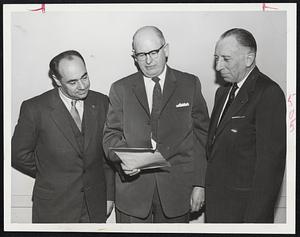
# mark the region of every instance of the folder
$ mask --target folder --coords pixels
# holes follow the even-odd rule
[[[166,167],[171,167],[170,163],[166,160],[164,158],[159,151],[152,148],[110,148],[110,150],[114,151],[116,154],[127,167],[132,170],[135,169],[139,169],[143,170],[146,169],[150,169]]]

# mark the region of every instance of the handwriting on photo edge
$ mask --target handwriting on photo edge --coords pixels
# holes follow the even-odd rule
[[[262,3],[262,10],[265,11],[267,9],[277,9],[279,8],[271,7],[268,5],[267,7],[266,3]]]
[[[37,11],[35,12],[42,11],[40,12],[45,13],[46,9],[46,5],[45,7],[46,4],[41,4],[41,7],[36,9],[32,9],[29,11]]]
[[[289,127],[289,131],[290,133],[295,132],[296,128],[296,116],[295,105],[296,93],[293,93],[288,96],[288,115]]]

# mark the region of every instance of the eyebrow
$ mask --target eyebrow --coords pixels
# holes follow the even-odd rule
[[[87,72],[86,72],[78,79],[71,79],[66,82],[72,82],[77,81],[87,76]]]
[[[227,58],[231,58],[233,56],[229,55],[220,55],[214,54],[214,57],[220,57]]]
[[[87,72],[85,72],[81,77],[80,79],[85,78],[83,77],[87,76]]]

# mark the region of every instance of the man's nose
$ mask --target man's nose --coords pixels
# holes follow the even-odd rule
[[[146,54],[146,63],[149,64],[152,62],[152,59],[150,55],[148,54]]]
[[[217,60],[215,63],[215,67],[216,71],[220,71],[223,67],[223,62],[221,60]]]
[[[85,85],[83,81],[81,80],[79,80],[78,83],[78,89],[84,89],[85,87]]]

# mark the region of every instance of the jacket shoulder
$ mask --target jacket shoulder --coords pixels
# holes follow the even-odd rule
[[[86,101],[88,102],[86,103],[92,103],[101,105],[101,104],[105,106],[103,107],[108,107],[109,101],[108,96],[102,93],[91,90],[89,90],[88,96]]]
[[[170,68],[170,74],[175,77],[178,84],[179,85],[184,87],[185,88],[193,88],[200,87],[201,89],[201,84],[199,79],[196,75],[189,73],[185,72]]]
[[[199,78],[195,75],[187,72],[181,71],[171,68],[169,68],[172,73],[173,73],[175,77],[177,77],[185,79],[192,79],[194,80]]]
[[[47,91],[39,95],[33,97],[24,101],[23,103],[25,104],[29,104],[36,105],[48,103],[49,101],[56,91],[55,90],[57,89],[54,89]]]
[[[142,77],[142,74],[139,72],[137,72],[122,78],[116,81],[111,85],[113,85],[117,87],[122,86],[131,85],[137,78]]]
[[[95,91],[91,90],[89,90],[89,95],[87,95],[93,98],[105,100],[109,99],[108,98],[108,96],[100,92]]]
[[[284,95],[284,93],[280,86],[273,80],[271,78],[264,74],[260,72],[259,71],[257,75],[256,88],[260,88],[264,91],[273,90],[271,91],[276,92],[280,94]]]

